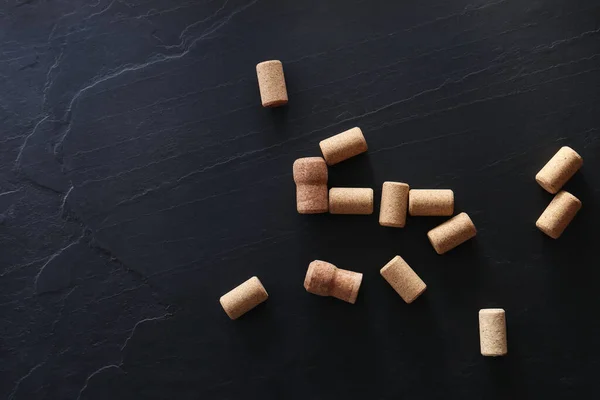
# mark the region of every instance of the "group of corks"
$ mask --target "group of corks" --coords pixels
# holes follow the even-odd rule
[[[296,207],[299,214],[314,214],[319,213],[368,215],[374,213],[373,188],[328,188],[328,167],[367,151],[368,147],[361,128],[355,127],[319,142],[323,157],[298,158],[293,165],[293,177],[296,184]],[[545,190],[556,195],[535,224],[540,230],[555,239],[561,235],[581,207],[579,199],[565,191],[558,192],[582,165],[583,159],[570,147],[562,147],[540,171],[536,176],[536,180]],[[407,183],[387,181],[383,183],[379,219],[379,224],[386,227],[404,228],[407,214],[411,216],[452,216],[454,212],[454,192],[449,189],[411,189]],[[363,277],[361,273],[345,270],[325,261],[315,260],[309,265],[303,285],[308,292],[322,296],[332,296],[352,304],[356,301]],[[467,213],[462,212],[428,232],[427,236],[437,254],[443,254],[477,235],[477,229]],[[507,353],[506,319],[504,309],[480,309],[479,320],[481,354],[485,356],[501,356]],[[410,304],[426,290],[427,286],[402,257],[396,256],[379,271],[381,275],[406,303]],[[282,63],[276,60],[261,62],[256,68],[263,107],[275,107],[287,104],[288,99]],[[231,319],[236,319],[268,298],[267,292],[257,277],[252,277],[220,298],[221,305]]]

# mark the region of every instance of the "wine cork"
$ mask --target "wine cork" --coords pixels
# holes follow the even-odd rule
[[[583,159],[578,153],[568,146],[563,146],[558,151],[537,174],[535,178],[538,183],[549,193],[556,194],[562,187],[579,169],[583,164]]]
[[[381,200],[379,221],[380,225],[388,227],[396,227],[400,228],[405,226],[409,191],[409,185],[404,183],[387,181],[383,183]]]
[[[367,151],[368,147],[366,141],[360,128],[356,127],[336,135],[322,141],[319,144],[324,157],[328,165],[333,165],[352,157]]]
[[[256,67],[260,93],[263,107],[276,107],[284,105],[288,103],[288,98],[284,74],[281,61],[277,60],[271,60],[259,63]]]
[[[331,188],[329,191],[329,212],[332,214],[348,214],[367,215],[373,213],[373,189],[369,188]]]
[[[341,269],[325,261],[315,260],[309,264],[304,283],[305,289],[311,293],[322,296],[331,296],[353,304],[355,303],[362,280],[362,274],[355,272]]]
[[[323,213],[327,212],[329,207],[328,198],[328,190],[327,186],[328,174],[327,166],[323,158],[319,157],[298,158],[293,165],[293,175],[296,186],[296,200],[298,213],[303,214],[308,214]]]
[[[479,322],[480,342],[481,354],[485,356],[502,356],[507,354],[507,337],[506,328],[505,309],[481,309],[479,312]]]
[[[268,294],[258,278],[254,276],[221,297],[220,302],[227,315],[233,320],[238,318],[258,305],[268,299]]]
[[[468,215],[463,212],[429,231],[427,235],[433,247],[438,254],[443,254],[470,239],[476,236],[477,231],[472,221]]]
[[[582,204],[578,198],[565,191],[560,191],[553,199],[536,222],[536,226],[547,235],[554,239],[559,238],[581,208]]]
[[[451,216],[454,212],[454,194],[452,190],[446,189],[411,189],[409,193],[409,205],[408,207],[410,216]]]
[[[427,286],[421,279],[400,256],[396,256],[381,269],[380,273],[383,277],[403,299],[406,303],[410,304],[426,290]]]

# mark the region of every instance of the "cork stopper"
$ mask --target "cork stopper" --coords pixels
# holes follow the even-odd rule
[[[406,303],[410,304],[426,290],[427,286],[405,261],[400,256],[396,256],[381,269],[380,273],[383,277],[403,299]]]
[[[331,188],[329,191],[329,212],[332,214],[345,214],[368,215],[373,213],[373,189],[369,188]]]
[[[367,151],[368,147],[363,134],[360,128],[356,127],[348,130],[324,140],[319,143],[321,150],[326,161],[329,166],[333,165],[352,157]]]
[[[328,178],[328,173],[327,166],[324,159],[320,157],[308,157],[297,159],[293,165],[293,175],[296,186],[296,191],[297,211],[301,214],[307,214],[324,213],[328,211],[329,207],[327,182]]]
[[[538,183],[549,193],[556,194],[576,172],[580,169],[583,164],[583,159],[578,153],[568,146],[564,146],[558,150],[558,151],[537,174],[535,178]]]
[[[547,235],[554,239],[558,239],[570,223],[581,208],[582,204],[578,198],[565,191],[560,191],[553,199],[536,222],[536,226]]]
[[[484,356],[502,356],[507,354],[507,337],[506,328],[505,309],[494,308],[492,309],[481,309],[479,312],[479,320],[480,342],[481,354]]]
[[[356,272],[340,269],[325,261],[315,260],[309,264],[304,284],[305,289],[311,293],[322,296],[332,296],[349,303],[354,304],[358,294],[362,280],[362,274]]]
[[[412,189],[409,193],[409,214],[412,216],[451,216],[454,212],[454,194],[452,190],[446,189]]]
[[[283,68],[281,61],[277,60],[271,60],[259,63],[256,67],[260,93],[263,107],[276,107],[284,105],[288,103],[288,98]]]
[[[476,236],[477,231],[472,221],[468,215],[463,212],[429,231],[427,235],[433,247],[438,254],[443,254],[470,239]]]
[[[238,318],[258,305],[263,302],[268,298],[268,294],[259,279],[255,275],[243,283],[222,296],[221,295],[220,302],[224,310],[231,319],[234,320]]]
[[[407,208],[409,196],[409,185],[405,183],[387,181],[383,183],[380,210],[379,222],[381,226],[401,228],[405,226],[406,220]]]

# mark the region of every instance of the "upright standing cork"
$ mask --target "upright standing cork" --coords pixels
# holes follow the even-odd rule
[[[446,189],[411,189],[409,193],[409,214],[412,216],[451,216],[454,212],[454,194],[452,190]]]
[[[220,302],[227,315],[233,320],[238,318],[258,305],[263,302],[268,298],[268,294],[258,278],[254,276],[221,297]]]
[[[333,265],[325,261],[315,260],[309,264],[304,283],[305,289],[311,293],[322,296],[332,296],[353,304],[355,303],[362,280],[362,274],[356,272],[340,269]]]
[[[284,105],[288,103],[288,98],[284,74],[281,61],[277,60],[271,60],[259,63],[256,67],[261,99],[263,107],[276,107]]]
[[[329,191],[329,212],[332,214],[352,214],[367,215],[373,213],[373,189],[369,188],[331,188]]]
[[[363,134],[360,128],[356,127],[336,135],[322,141],[319,144],[324,157],[328,165],[333,165],[352,157],[367,151],[368,147]]]
[[[583,164],[583,159],[579,154],[570,147],[564,146],[558,150],[558,151],[538,173],[535,178],[538,183],[548,192],[554,194],[558,192],[562,187],[579,169]]]
[[[297,211],[301,214],[308,214],[323,213],[328,211],[328,190],[327,186],[328,174],[327,166],[323,158],[319,157],[298,158],[293,165],[293,175],[296,186],[296,191]]]
[[[404,183],[387,181],[383,183],[381,200],[379,221],[380,225],[388,227],[396,227],[400,228],[405,226],[406,220],[407,207],[409,190],[409,185]]]
[[[552,238],[555,239],[559,238],[581,208],[582,204],[578,198],[565,191],[560,191],[553,199],[536,222],[536,226],[543,232]]]
[[[400,256],[396,256],[381,269],[380,273],[383,277],[394,289],[402,298],[406,303],[410,304],[426,290],[427,286],[405,261]]]
[[[481,309],[479,312],[479,320],[480,342],[481,354],[485,356],[502,356],[507,354],[507,338],[505,312],[505,309]]]
[[[429,231],[427,235],[433,247],[438,254],[443,254],[470,239],[476,236],[477,231],[472,221],[468,215],[463,212]]]

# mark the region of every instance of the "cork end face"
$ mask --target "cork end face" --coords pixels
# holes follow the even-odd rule
[[[225,296],[221,296],[219,300],[220,304],[224,311],[231,320],[234,320],[238,318],[240,316],[232,314],[228,308],[225,300],[224,299]]]
[[[553,187],[550,183],[551,182],[546,181],[544,177],[538,173],[535,178],[536,181],[543,189],[552,194],[556,194],[558,192],[558,188]]]
[[[274,65],[281,65],[282,67],[282,62],[279,60],[269,60],[258,63],[256,66],[256,70],[258,71],[262,68]]]
[[[540,217],[536,222],[536,227],[542,232],[548,236],[553,239],[558,239],[562,234],[562,232],[557,232],[552,229],[543,222]]]
[[[288,103],[288,99],[278,99],[280,100],[276,100],[264,102],[263,101],[262,106],[265,108],[274,108],[286,105]]]
[[[397,223],[385,221],[381,221],[380,219],[379,224],[384,227],[400,228],[404,228],[406,224],[407,223]]]
[[[489,308],[485,309],[481,309],[479,312],[479,315],[501,315],[505,314],[505,310],[501,308]]]
[[[432,231],[431,231],[427,233],[427,236],[430,243],[434,249],[437,254],[440,255],[444,254],[447,250],[445,252],[440,246],[439,248],[438,243],[433,236]]]
[[[363,274],[361,273],[356,273],[356,277],[354,283],[354,285],[347,301],[348,303],[355,304],[363,278]]]
[[[481,353],[483,356],[490,357],[499,357],[507,355],[508,352],[506,350],[505,352],[491,353],[482,351]]]

